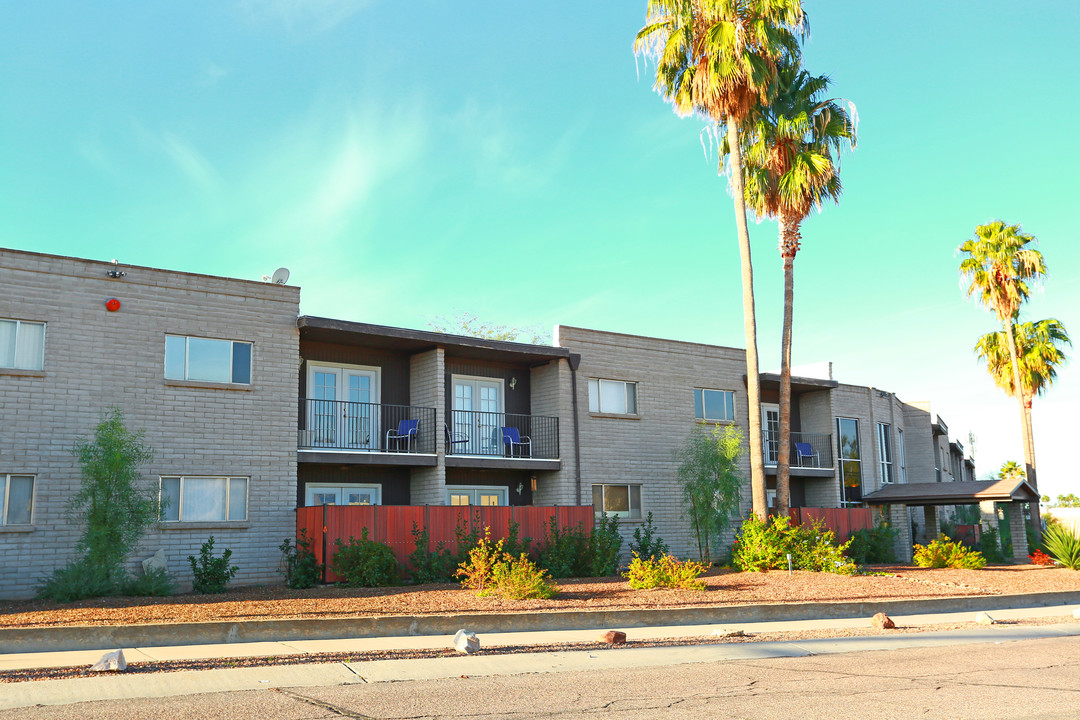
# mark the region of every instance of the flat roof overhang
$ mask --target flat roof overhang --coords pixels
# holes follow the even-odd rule
[[[870,505],[901,504],[919,506],[973,504],[985,501],[1006,502],[1039,502],[1039,496],[1025,480],[1010,480],[896,484],[888,485],[877,491],[863,496],[862,501]]]
[[[562,358],[569,358],[571,353],[567,348],[494,340],[436,332],[376,325],[311,316],[300,316],[297,321],[301,340],[377,348],[409,354],[413,354],[443,347],[449,356],[533,365],[540,365]]]
[[[793,394],[799,394],[830,389],[838,387],[839,382],[825,379],[791,376],[791,390]],[[780,375],[773,373],[759,373],[759,382],[762,389],[778,391],[780,386]],[[748,376],[743,375],[744,385]]]

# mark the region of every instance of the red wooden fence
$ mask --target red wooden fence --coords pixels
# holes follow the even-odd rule
[[[297,538],[303,530],[311,541],[317,562],[324,565],[324,582],[336,582],[339,578],[326,565],[325,559],[334,555],[336,539],[347,543],[350,537],[360,538],[366,527],[369,539],[389,544],[402,567],[406,566],[408,557],[415,549],[412,527],[429,530],[429,551],[441,541],[450,552],[457,552],[457,530],[460,526],[466,535],[474,530],[481,532],[489,527],[493,541],[506,537],[511,520],[519,525],[518,539],[532,538],[535,543],[547,535],[550,518],[554,516],[560,528],[573,528],[580,524],[587,533],[592,531],[594,524],[594,510],[592,506],[382,506],[323,505],[296,508]]]
[[[873,529],[873,522],[870,508],[828,508],[794,507],[789,510],[793,525],[811,524],[816,520],[822,520],[827,528],[831,530],[836,534],[838,542],[845,542],[858,529]]]

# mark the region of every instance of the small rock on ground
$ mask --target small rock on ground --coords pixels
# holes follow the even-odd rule
[[[882,612],[878,612],[871,619],[872,628],[880,629],[895,629],[895,623],[888,615]]]
[[[712,635],[723,638],[732,637],[742,637],[747,634],[742,630],[735,630],[724,628],[718,628],[712,632]]]
[[[89,669],[94,672],[111,671],[122,672],[126,670],[127,664],[121,649],[119,649],[105,654],[95,663]]]
[[[982,625],[992,625],[998,623],[995,619],[986,612],[981,612],[976,615],[975,622]]]
[[[454,635],[454,647],[459,653],[472,654],[478,652],[480,648],[480,643],[478,637],[473,632],[462,629]]]
[[[602,641],[611,644],[626,644],[626,636],[625,632],[612,630],[605,633],[602,637]]]

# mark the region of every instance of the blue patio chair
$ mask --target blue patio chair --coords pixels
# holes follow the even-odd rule
[[[392,450],[392,442],[394,451],[400,452],[401,446],[401,442],[405,440],[406,452],[413,452],[412,448],[413,442],[418,436],[419,419],[404,419],[399,422],[396,432],[392,429],[388,429],[386,433],[386,448],[388,452]]]
[[[446,447],[446,454],[454,454],[454,445],[466,445],[470,442],[468,434],[457,432],[452,433],[448,425],[444,422],[444,427]]]
[[[532,458],[531,439],[529,436],[521,436],[517,427],[502,427],[501,430],[503,444],[507,447],[510,457],[515,457],[515,447],[527,450],[527,457]],[[519,449],[517,457],[524,457]]]
[[[820,459],[818,454],[813,449],[811,443],[800,443],[798,442],[794,444],[796,457],[800,467],[806,467],[805,460],[812,460],[810,467],[820,467]]]

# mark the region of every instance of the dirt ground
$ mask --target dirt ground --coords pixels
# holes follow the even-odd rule
[[[924,569],[906,566],[887,566],[872,569],[883,574],[846,576],[798,571],[790,575],[785,572],[753,573],[714,570],[705,575],[706,591],[632,590],[622,578],[558,580],[559,592],[553,599],[515,601],[479,597],[455,585],[431,585],[362,589],[322,586],[306,590],[290,590],[280,585],[237,588],[221,595],[181,595],[162,598],[102,598],[67,604],[38,601],[0,601],[0,628],[87,625],[182,623],[266,619],[333,618],[357,616],[535,612],[699,607],[751,604],[863,601],[893,599],[1012,594],[1080,590],[1080,573],[1055,566],[991,566],[980,570]]]

